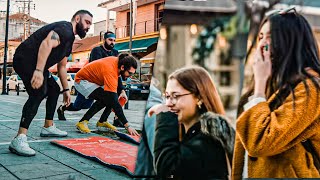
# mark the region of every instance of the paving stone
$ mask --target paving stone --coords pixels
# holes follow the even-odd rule
[[[0,178],[4,180],[17,180],[17,178],[5,169],[6,168],[0,167],[0,171],[1,177]]]
[[[10,153],[9,148],[8,150],[9,146],[10,145],[0,145],[0,153],[1,155],[0,156],[2,156],[2,154],[6,154]],[[0,161],[0,163],[1,163],[1,162]]]
[[[64,164],[72,167],[77,170],[83,172],[81,171],[87,170],[104,169],[107,167],[103,165],[102,164],[95,161],[83,158],[69,158],[67,159],[60,159],[59,163],[60,162]]]
[[[97,170],[93,170],[85,171],[82,172],[97,180],[104,180],[108,179],[117,180],[126,180],[133,179],[128,175],[119,171],[114,170],[107,168],[102,170],[101,169]]]
[[[67,173],[69,174],[64,174],[52,176],[41,178],[36,178],[36,180],[86,180],[91,179],[91,177],[84,175],[80,173]]]
[[[42,163],[49,163],[56,162],[56,161],[42,154],[37,152],[35,156],[29,157],[19,156],[15,154],[11,153],[5,154],[1,154],[0,158],[0,162],[3,166],[7,167],[8,166],[13,166],[25,164],[29,165],[35,163],[41,162]]]
[[[60,161],[65,159],[80,158],[78,157],[84,158],[75,153],[66,149],[59,147],[60,149],[43,150],[40,152],[52,158],[58,160],[56,161]]]
[[[22,164],[10,166],[7,166],[8,170],[15,174],[18,178],[23,179],[31,179],[48,177],[56,175],[60,175],[68,173],[75,173],[76,171],[66,166],[59,163],[44,163],[41,161],[36,161],[31,164]]]

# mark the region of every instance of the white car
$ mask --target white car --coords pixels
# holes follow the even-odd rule
[[[77,73],[68,73],[67,75],[67,79],[69,87],[70,93],[72,95],[76,95],[77,93],[77,92],[74,86],[74,82],[75,74]],[[61,82],[59,78],[57,77],[59,76],[52,75],[60,87],[61,92],[63,90]]]
[[[11,75],[7,81],[7,88],[9,85],[9,90],[18,90],[18,86],[19,87],[19,91],[26,91],[25,87],[22,80],[19,76],[20,75]]]

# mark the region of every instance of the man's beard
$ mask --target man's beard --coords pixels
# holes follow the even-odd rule
[[[125,75],[126,70],[125,72],[125,70],[120,70],[120,74],[123,81],[125,81],[127,78]]]
[[[82,39],[86,36],[86,32],[84,28],[82,22],[81,24],[81,19],[80,22],[76,24],[76,32],[78,36]]]
[[[105,41],[104,45],[107,50],[112,50],[114,48],[114,44],[111,43],[110,45],[106,42]]]

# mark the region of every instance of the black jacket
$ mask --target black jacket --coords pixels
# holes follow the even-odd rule
[[[227,179],[228,171],[225,153],[229,154],[229,159],[232,158],[232,154],[234,142],[235,132],[229,123],[222,117],[210,112],[205,113],[200,117],[200,121],[190,128],[183,138],[181,142],[179,142],[178,123],[177,117],[174,113],[168,112],[166,113],[160,113],[157,117],[154,150],[154,154],[155,158],[154,162],[157,175],[164,179],[169,178],[172,174],[174,179],[199,179],[203,180],[208,179]]]

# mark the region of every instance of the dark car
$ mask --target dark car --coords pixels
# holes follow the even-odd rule
[[[150,85],[151,84],[142,82],[133,79],[133,80],[130,81],[126,83],[126,89],[129,90],[129,98],[130,100],[137,99],[147,100],[149,95],[149,89]]]

